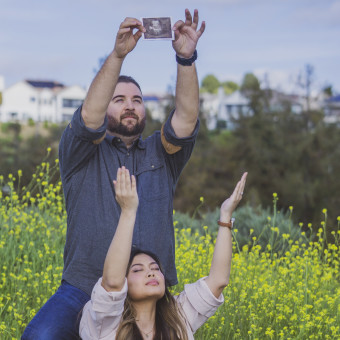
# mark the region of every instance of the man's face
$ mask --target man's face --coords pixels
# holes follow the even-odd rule
[[[117,83],[112,99],[107,109],[108,123],[107,129],[112,133],[128,137],[138,135],[140,135],[144,129],[145,125],[145,109],[141,93],[137,86],[132,83]]]

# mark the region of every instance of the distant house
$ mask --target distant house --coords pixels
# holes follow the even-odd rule
[[[279,91],[273,90],[270,91],[270,95],[269,106],[271,111],[281,111],[288,110],[292,112],[292,113],[299,114],[304,110],[304,98],[298,95],[294,94],[287,94]]]
[[[220,128],[232,129],[232,119],[237,118],[241,113],[245,115],[253,114],[249,105],[249,101],[246,97],[242,95],[240,91],[236,91],[229,95],[224,94],[223,88],[221,87],[216,94],[205,93],[201,94],[201,106],[206,118],[207,126],[209,130]]]
[[[324,100],[323,107],[325,115],[325,121],[328,123],[335,123],[339,124],[340,122],[340,95],[337,95]]]
[[[147,109],[148,109],[153,119],[162,122],[164,121],[166,116],[169,112],[166,112],[167,107],[171,104],[171,99],[169,95],[149,94],[144,94],[143,97],[144,104],[146,108]]]
[[[60,83],[52,81],[29,80],[25,80],[17,83],[4,90],[2,97],[2,104],[0,107],[0,121],[4,122],[11,121],[26,121],[29,119],[36,121],[43,121],[58,122],[70,120],[75,109],[82,104],[86,94],[86,90],[79,86],[66,86]]]
[[[233,129],[233,119],[237,119],[242,114],[243,116],[252,115],[253,113],[251,108],[249,99],[239,91],[236,91],[230,95],[226,95],[223,90],[223,88],[220,88],[217,94],[203,93],[200,95],[201,99],[201,107],[204,113],[207,123],[208,129],[214,129],[218,128]],[[300,114],[304,109],[304,98],[300,96],[292,94],[287,94],[271,89],[269,97],[269,110],[272,112],[276,111],[289,110],[296,114]]]

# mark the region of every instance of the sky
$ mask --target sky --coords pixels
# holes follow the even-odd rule
[[[5,88],[19,81],[26,79],[58,81],[66,85],[79,85],[87,88],[94,77],[99,64],[99,59],[107,55],[112,51],[118,27],[125,17],[158,17],[171,16],[173,23],[184,18],[185,7],[192,11],[197,8],[199,12],[200,20],[206,20],[206,29],[198,43],[198,59],[196,63],[200,82],[207,74],[213,74],[221,81],[231,80],[240,84],[244,75],[252,71],[262,82],[273,88],[291,93],[301,91],[298,82],[298,75],[303,73],[307,64],[312,65],[314,70],[312,86],[315,92],[328,85],[332,85],[335,93],[340,93],[340,0],[192,0],[152,1],[128,0],[124,1],[108,0],[60,0],[56,1],[36,0],[0,0],[0,74],[5,80]],[[140,84],[144,93],[164,93],[175,86],[176,76],[175,54],[170,41],[148,41],[140,39],[136,48],[125,58],[121,74],[132,75]]]

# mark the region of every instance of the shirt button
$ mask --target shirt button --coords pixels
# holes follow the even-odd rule
[[[118,137],[117,141],[120,142],[121,141]]]
[[[129,153],[127,153],[127,156],[129,156]]]
[[[136,248],[136,245],[134,244],[131,246],[134,248]]]
[[[154,165],[150,166],[153,168],[154,168]]]

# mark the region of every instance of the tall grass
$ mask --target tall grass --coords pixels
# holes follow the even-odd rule
[[[195,335],[195,339],[333,339],[340,338],[339,227],[340,217],[334,245],[324,242],[327,220],[327,211],[324,211],[325,219],[321,224],[316,238],[312,240],[301,234],[293,238],[289,232],[281,233],[275,224],[275,218],[270,219],[263,227],[270,235],[268,243],[264,246],[258,243],[249,224],[249,244],[241,245],[237,242],[237,228],[233,245],[234,251],[230,284],[224,291],[225,303],[218,311]],[[63,264],[63,249],[66,231],[66,215],[60,180],[51,184],[51,179],[57,171],[58,165],[57,161],[52,165],[45,161],[39,166],[31,184],[27,187],[19,190],[21,173],[4,178],[0,175],[0,187],[5,189],[6,195],[0,191],[0,294],[0,339],[19,339],[26,325],[39,309],[55,291],[60,283]],[[215,236],[215,226],[205,226],[203,235],[188,228],[178,228],[175,220],[176,256],[179,284],[173,289],[174,293],[181,291],[184,285],[208,274],[212,255]],[[277,240],[285,244],[284,252],[278,255],[273,246]]]

